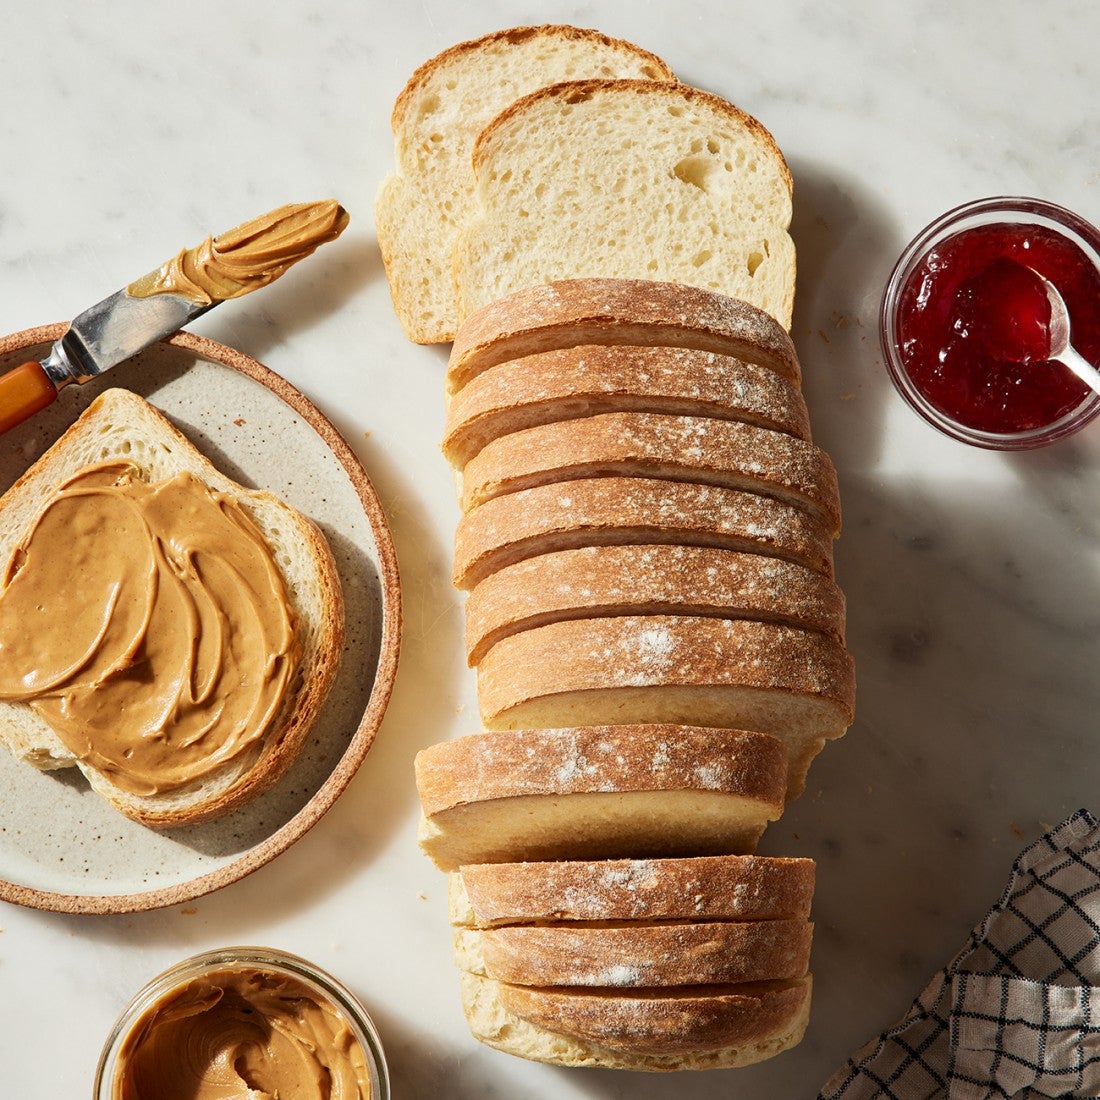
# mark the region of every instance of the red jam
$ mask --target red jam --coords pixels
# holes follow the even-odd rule
[[[1056,286],[1068,305],[1073,346],[1090,362],[1100,365],[1100,271],[1077,244],[1053,230],[1034,224],[1002,223],[963,230],[935,245],[913,269],[900,293],[896,320],[899,354],[912,383],[934,407],[959,424],[984,432],[1010,434],[1045,428],[1075,409],[1091,391],[1062,364],[1049,361],[1049,306],[1042,283],[1033,274],[1038,271]]]

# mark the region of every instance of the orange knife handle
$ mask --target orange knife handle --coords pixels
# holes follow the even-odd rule
[[[0,375],[0,434],[7,431],[49,405],[57,398],[58,389],[39,362],[32,361],[19,365]]]

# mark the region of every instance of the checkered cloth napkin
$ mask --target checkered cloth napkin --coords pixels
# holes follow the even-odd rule
[[[817,1100],[989,1100],[993,1098],[1100,1097],[1100,826],[1089,813],[1082,809],[1020,853],[1005,892],[954,959],[930,981],[900,1023],[866,1045],[825,1085]]]

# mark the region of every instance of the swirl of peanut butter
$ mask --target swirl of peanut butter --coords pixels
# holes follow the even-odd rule
[[[0,583],[0,699],[28,703],[78,759],[109,776],[117,786],[136,795],[152,795],[194,784],[231,761],[259,755],[266,731],[279,710],[299,658],[296,623],[279,570],[264,536],[234,497],[213,491],[186,471],[151,485],[129,463],[109,463],[80,470],[52,495],[20,541]]]
[[[112,1088],[114,1100],[266,1100],[295,1097],[301,1100],[370,1100],[371,1084],[364,1050],[349,1025],[333,1004],[293,978],[253,969],[226,969],[195,979],[151,1005],[126,1038],[121,1048]]]
[[[349,222],[348,214],[334,199],[320,202],[285,205],[216,237],[208,237],[201,245],[182,251],[155,271],[133,282],[126,288],[129,295],[140,298],[166,293],[177,294],[198,305],[210,305],[247,294],[276,280],[291,266],[309,255],[319,246],[338,237]]]

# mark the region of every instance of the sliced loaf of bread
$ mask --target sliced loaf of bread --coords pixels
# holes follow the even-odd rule
[[[481,373],[449,400],[442,450],[453,466],[460,470],[492,440],[526,428],[608,412],[643,412],[737,420],[809,440],[810,426],[805,400],[797,383],[765,367],[713,352],[684,348],[588,345],[554,350],[511,360]]]
[[[708,546],[766,555],[801,564],[825,576],[833,576],[833,536],[824,522],[802,509],[768,497],[724,487],[648,478],[583,478],[531,488],[488,501],[464,514],[456,527],[453,582],[457,587],[468,590],[496,571],[521,560],[561,550],[600,545],[661,544]]]
[[[808,918],[815,885],[815,865],[812,859],[740,855],[707,856],[586,861],[572,860],[465,865],[449,876],[449,917],[455,928],[490,928],[503,925],[578,922],[690,920],[726,920],[739,921]]]
[[[768,622],[681,616],[625,616],[555,622],[507,637],[491,648],[478,666],[478,701],[486,729],[528,729],[621,722],[664,722],[763,731],[783,740],[789,755],[787,798],[801,794],[809,764],[828,740],[841,736],[852,722],[854,707],[853,660],[841,644],[823,634]]]
[[[835,538],[840,532],[840,500],[835,468],[826,453],[811,443],[787,434],[733,420],[642,412],[612,412],[524,429],[492,441],[462,471],[461,505],[467,510],[500,495],[535,486],[590,477],[629,477],[658,478],[727,487],[772,497],[815,514]]]
[[[455,236],[470,212],[474,187],[472,151],[476,137],[495,115],[521,96],[547,84],[584,77],[634,77],[673,81],[675,77],[658,57],[627,42],[590,30],[556,24],[510,28],[452,46],[417,68],[398,97],[391,118],[394,140],[395,169],[382,183],[375,205],[377,233],[396,311],[408,337],[422,344],[452,340],[458,321],[452,265]]]
[[[415,770],[422,814],[419,839],[423,849],[442,870],[453,871],[468,863],[752,852],[767,822],[780,816],[787,784],[786,749],[776,737],[727,729],[703,729],[643,724],[589,728],[513,730],[470,735],[433,745],[416,755]]]
[[[790,328],[795,286],[795,250],[789,231],[792,214],[792,177],[772,135],[754,118],[716,95],[679,83],[643,80],[590,80],[561,83],[530,93],[503,111],[478,135],[473,152],[477,206],[458,235],[454,257],[460,319],[516,290],[560,279],[591,276],[652,279],[697,286],[754,304]]]
[[[593,276],[584,278],[565,277],[551,283],[519,289],[499,300],[490,301],[465,319],[456,334],[447,365],[446,392],[452,396],[483,371],[504,362],[547,351],[589,345],[668,347],[700,350],[740,359],[772,370],[792,381],[801,382],[801,369],[794,344],[785,328],[766,312],[745,301],[696,287],[658,281]]]
[[[466,658],[473,668],[501,638],[554,621],[611,616],[681,615],[757,619],[821,631],[843,642],[845,627],[845,598],[834,580],[800,564],[764,555],[688,545],[589,546],[549,553],[514,563],[484,578],[469,594],[465,607]]]
[[[655,1072],[736,1068],[760,1062],[796,1045],[804,1035],[809,1018],[812,978],[731,986],[676,987],[652,990],[537,988],[517,986],[463,972],[460,977],[463,1007],[472,1035],[484,1044],[519,1057],[555,1065]]]

